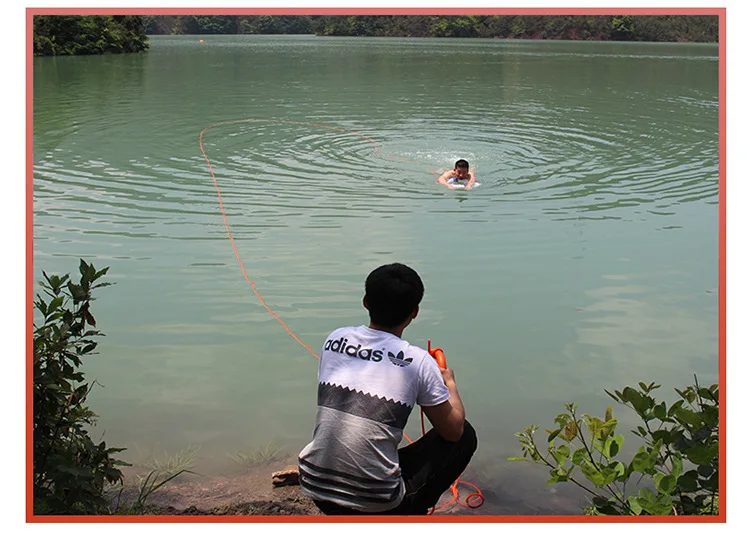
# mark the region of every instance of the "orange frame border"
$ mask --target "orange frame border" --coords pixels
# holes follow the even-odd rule
[[[26,8],[26,301],[26,523],[338,523],[638,523],[726,523],[726,224],[726,8],[435,8],[183,8]],[[33,386],[33,303],[34,299],[33,230],[33,16],[38,15],[115,15],[139,14],[166,15],[174,14],[201,15],[416,15],[632,15],[698,15],[719,16],[719,288],[718,326],[719,330],[719,449],[720,459],[719,482],[719,514],[715,516],[521,516],[495,516],[385,517],[287,516],[46,516],[33,514]]]

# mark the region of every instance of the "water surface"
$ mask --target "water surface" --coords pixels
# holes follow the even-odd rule
[[[642,381],[662,383],[664,394],[692,382],[694,372],[708,385],[718,377],[718,50],[717,45],[482,40],[213,36],[152,37],[152,49],[143,55],[34,58],[34,272],[76,272],[80,256],[110,270],[107,278],[117,284],[101,290],[92,310],[103,333],[99,354],[86,361],[87,376],[103,384],[91,394],[91,408],[102,416],[95,431],[136,459],[144,450],[170,454],[189,446],[200,447],[197,470],[205,474],[230,473],[236,466],[228,456],[275,442],[292,456],[310,439],[315,411],[317,361],[265,311],[244,278],[226,232],[214,184],[198,144],[198,134],[213,123],[253,118],[207,130],[203,144],[214,168],[238,252],[268,305],[316,352],[333,328],[368,321],[361,303],[364,277],[379,264],[398,261],[415,267],[427,288],[419,317],[404,336],[423,347],[429,339],[444,348],[481,445],[465,478],[482,486],[488,501],[477,513],[493,514],[512,501],[520,512],[575,513],[584,499],[576,492],[545,486],[546,469],[504,461],[520,452],[514,433],[532,423],[549,428],[565,402],[578,401],[582,411],[602,415],[610,400],[603,391]],[[461,157],[476,165],[481,188],[456,193],[435,185],[431,171],[450,168]],[[406,433],[419,436],[418,412],[414,412]],[[624,425],[635,422],[623,407],[614,408]],[[628,431],[626,443],[638,447]]]

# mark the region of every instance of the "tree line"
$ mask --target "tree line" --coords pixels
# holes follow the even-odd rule
[[[255,16],[220,15],[214,16],[178,15],[94,16],[53,16],[34,16],[34,55],[67,55],[140,52],[149,49],[148,35],[181,34],[306,34],[322,36],[432,37],[640,41],[663,42],[719,42],[718,16],[647,15],[599,16],[580,15],[566,16],[528,15],[468,16],[400,15],[348,16],[259,15]]]
[[[53,16],[35,16],[33,20],[33,41],[34,55],[40,56],[61,55],[85,55],[111,53],[125,53],[140,52],[149,49],[149,41],[145,29],[144,16],[67,16],[55,15]]]
[[[270,15],[244,16],[227,15],[220,16],[169,15],[143,17],[147,34],[312,34],[320,36],[434,37],[548,39],[677,42],[718,42],[719,26],[718,16],[648,15],[608,15],[604,16],[582,15],[560,16],[534,15],[497,15],[445,16],[423,15],[326,16]]]

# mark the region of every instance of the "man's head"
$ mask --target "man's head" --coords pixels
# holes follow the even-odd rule
[[[459,176],[463,177],[468,176],[469,170],[469,165],[468,161],[463,159],[459,159],[455,164],[454,169]]]
[[[365,296],[363,302],[369,312],[371,323],[381,327],[391,328],[398,326],[415,317],[424,293],[424,286],[418,274],[408,266],[398,263],[394,263],[378,267],[369,274],[365,283]]]

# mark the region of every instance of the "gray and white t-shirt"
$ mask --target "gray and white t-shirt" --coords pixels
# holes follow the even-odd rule
[[[299,454],[300,482],[302,491],[311,498],[329,501],[358,511],[379,512],[395,508],[402,500],[405,489],[399,466],[397,450],[409,415],[414,405],[433,406],[448,400],[450,395],[436,362],[425,350],[411,345],[395,335],[364,326],[340,328],[331,333],[323,347],[319,366],[318,407],[313,439]]]

